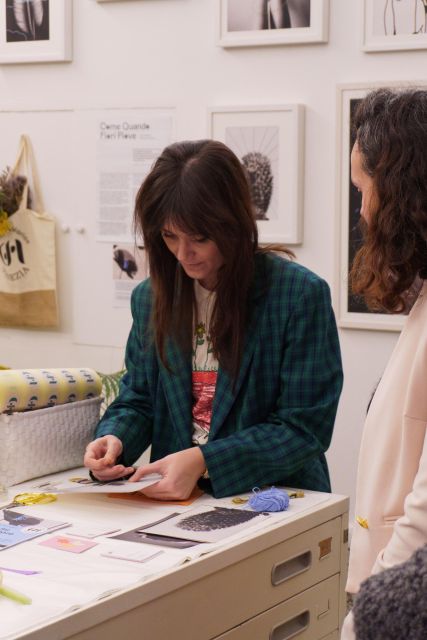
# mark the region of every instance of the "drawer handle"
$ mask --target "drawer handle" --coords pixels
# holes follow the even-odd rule
[[[277,564],[273,566],[271,577],[272,585],[276,586],[302,573],[311,567],[312,557],[311,551],[306,551],[299,555]]]
[[[270,633],[269,640],[288,640],[295,637],[308,628],[310,621],[309,611],[307,609],[306,611],[280,625],[274,627]]]

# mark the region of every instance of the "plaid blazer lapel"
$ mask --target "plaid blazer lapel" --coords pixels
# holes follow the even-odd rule
[[[214,399],[209,438],[213,438],[220,429],[228,415],[240,390],[253,357],[258,330],[258,326],[263,308],[259,298],[261,293],[260,289],[257,285],[258,279],[255,280],[255,293],[252,299],[253,303],[251,318],[246,335],[244,350],[235,386],[233,388],[233,383],[229,374],[220,367],[218,375]]]
[[[209,437],[210,440],[217,434],[224,422],[241,388],[244,377],[253,355],[254,344],[251,349],[250,346],[245,352],[241,365],[237,381],[234,389],[232,380],[229,374],[222,368],[219,369],[213,405],[212,416]]]
[[[160,375],[162,382],[163,388],[172,422],[181,445],[183,449],[187,448],[191,446],[192,429],[192,395],[191,362],[190,358],[186,358],[178,347],[169,340],[166,350],[166,354],[167,362],[171,370],[170,372],[163,366],[160,367]]]

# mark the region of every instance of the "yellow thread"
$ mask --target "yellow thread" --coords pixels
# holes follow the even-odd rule
[[[46,504],[57,500],[56,495],[48,493],[24,493],[16,495],[13,499],[13,502],[21,505],[26,506],[36,504]]]
[[[232,500],[233,504],[245,504],[247,501],[248,503],[248,498],[236,497],[232,498]]]
[[[363,528],[367,529],[369,528],[367,519],[357,516],[356,519],[357,523]]]
[[[304,491],[300,490],[292,492],[289,493],[288,491],[289,498],[301,498],[305,497]]]

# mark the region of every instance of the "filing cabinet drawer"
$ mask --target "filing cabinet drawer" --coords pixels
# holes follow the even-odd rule
[[[340,566],[342,519],[338,517],[233,563],[231,558],[228,565],[203,577],[131,610],[78,636],[78,640],[104,640],[120,636],[125,624],[128,635],[140,636],[143,630],[143,638],[153,638],[157,640],[169,638],[172,630],[174,640],[187,640],[191,638],[206,640],[213,638],[236,626],[244,620],[249,620],[296,595],[319,583],[326,584],[324,580],[334,575],[339,579]],[[324,630],[323,635],[338,627],[338,612],[335,625]],[[337,611],[339,599],[336,592],[334,606]],[[214,562],[214,558],[206,557],[208,563]],[[247,640],[254,637],[259,640],[257,636],[247,636]],[[206,615],[209,610],[213,615]]]
[[[224,569],[218,577],[222,585],[222,599],[226,602],[233,601],[235,607],[241,607],[252,615],[269,608],[316,584],[340,571],[341,537],[341,519],[337,518],[266,549],[255,555]],[[247,604],[251,602],[253,606],[251,613]]]
[[[339,576],[334,576],[301,593],[225,633],[219,636],[215,640],[289,640],[293,638],[297,640],[328,640],[337,636],[338,622],[338,608]]]

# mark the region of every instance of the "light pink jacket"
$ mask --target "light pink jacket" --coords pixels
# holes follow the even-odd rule
[[[371,404],[364,428],[359,459],[355,514],[366,521],[368,529],[354,522],[350,553],[350,563],[347,590],[354,593],[359,589],[360,582],[371,574],[406,560],[412,555],[413,551],[427,542],[427,440],[426,436],[427,418],[427,281],[425,281],[419,296],[409,315]]]
[[[355,513],[356,519],[351,540],[349,573],[346,589],[352,593],[357,592],[361,582],[371,574],[407,560],[416,549],[427,542],[427,293],[426,280],[419,296],[406,322],[371,404],[365,424],[359,459]],[[351,640],[355,638],[352,615],[348,614],[342,630],[341,640]],[[368,528],[363,527],[357,520],[358,516],[361,520]]]

